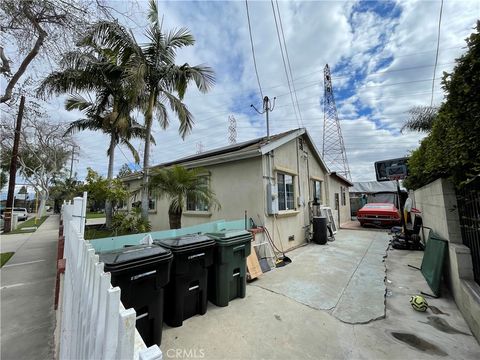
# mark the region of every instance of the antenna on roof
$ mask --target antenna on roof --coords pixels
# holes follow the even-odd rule
[[[268,141],[270,137],[269,120],[269,112],[273,111],[274,110],[276,97],[274,97],[272,106],[269,97],[267,96],[266,95],[263,99],[263,108],[261,112],[252,104],[251,107],[253,107],[257,113],[262,114],[266,113],[266,119],[267,135],[267,139]]]

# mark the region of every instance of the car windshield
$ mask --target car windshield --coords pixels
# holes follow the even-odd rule
[[[26,209],[24,208],[14,208],[14,211],[21,212],[26,212]]]

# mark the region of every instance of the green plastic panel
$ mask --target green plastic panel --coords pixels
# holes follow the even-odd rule
[[[428,284],[435,296],[440,296],[442,273],[443,272],[445,256],[448,249],[448,242],[437,234],[430,230],[421,266],[421,271]]]
[[[245,228],[245,220],[241,220],[227,221],[221,220],[184,228],[172,230],[155,231],[153,232],[128,235],[91,240],[90,243],[97,253],[119,249],[127,245],[137,245],[141,239],[150,234],[153,240],[157,240],[180,236],[189,234],[213,232],[217,232],[229,230],[241,230]]]

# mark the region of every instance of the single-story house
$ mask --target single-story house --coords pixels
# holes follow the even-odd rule
[[[248,219],[252,219],[255,224],[265,226],[268,230],[277,246],[287,250],[305,243],[305,231],[309,227],[312,203],[316,197],[319,203],[331,208],[338,226],[350,219],[349,187],[354,186],[350,181],[334,173],[330,173],[308,132],[301,128],[270,136],[258,138],[205,152],[155,166],[151,169],[179,165],[189,168],[204,168],[207,182],[216,196],[221,206],[219,210],[210,209],[203,204],[197,204],[193,201],[187,201],[182,217],[182,226],[191,226],[220,219],[231,220],[243,219],[246,211]],[[161,230],[169,228],[167,199],[150,199],[150,219],[153,230]],[[141,180],[141,173],[135,173],[123,178],[129,189],[134,190],[139,188]],[[138,197],[131,200],[128,208]]]

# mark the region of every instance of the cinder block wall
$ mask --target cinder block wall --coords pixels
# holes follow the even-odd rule
[[[473,279],[473,271],[471,254],[469,248],[463,245],[461,234],[459,217],[455,191],[454,186],[447,179],[437,179],[437,180],[419,189],[414,192],[414,206],[422,212],[423,223],[449,242],[448,256],[446,260],[446,276],[448,285],[454,297],[456,303],[463,315],[476,339],[480,342],[480,287]],[[428,229],[423,235],[428,238]]]
[[[415,207],[421,210],[424,225],[433,229],[438,234],[452,243],[462,244],[461,232],[460,227],[455,190],[452,184],[445,179],[437,179],[437,180],[415,191],[414,194]]]

